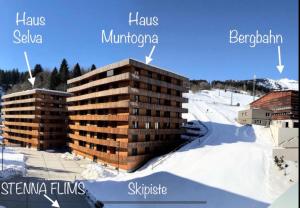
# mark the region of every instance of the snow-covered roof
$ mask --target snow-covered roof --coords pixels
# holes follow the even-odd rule
[[[44,93],[56,95],[65,96],[69,96],[72,94],[70,93],[61,91],[45,89],[44,88],[40,89],[42,88],[36,88],[38,89],[34,89],[22,91],[9,94],[5,95],[2,96],[2,100],[3,99],[14,97],[33,94],[40,92],[40,93]]]

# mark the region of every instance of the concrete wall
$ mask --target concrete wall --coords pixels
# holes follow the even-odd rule
[[[299,149],[297,148],[274,148],[273,151],[273,157],[277,156],[279,158],[282,156],[284,156],[284,160],[295,161],[299,162],[298,161],[298,157],[299,151],[298,153]]]
[[[293,120],[284,120],[282,121],[272,121],[270,127],[275,143],[276,147],[277,146],[287,145],[287,143],[290,143],[290,145],[294,144],[295,146],[292,147],[298,147],[298,141],[291,141],[294,140],[299,140],[299,129],[297,128],[285,128],[285,123],[289,123],[289,126],[293,126]]]
[[[271,111],[262,109],[246,109],[248,110],[239,111],[238,114],[238,122],[242,124],[254,124],[266,126],[269,126],[270,121],[271,117]]]

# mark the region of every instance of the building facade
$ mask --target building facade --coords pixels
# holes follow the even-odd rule
[[[28,147],[38,149],[40,150],[64,146],[66,144],[67,124],[67,118],[66,97],[70,95],[69,93],[42,89],[35,89],[9,94],[2,96],[2,111],[4,120],[3,123],[4,126],[3,131],[3,139],[6,144],[16,145],[24,147]]]
[[[184,130],[181,127],[185,121],[182,117],[182,113],[187,113],[187,109],[182,108],[182,104],[188,101],[183,95],[184,92],[188,92],[188,79],[177,74],[142,63],[131,59],[128,59],[94,70],[74,79],[68,80],[68,92],[74,96],[67,98],[69,118],[69,146],[73,152],[100,163],[129,171],[133,171],[147,160],[155,155],[162,154],[177,146],[181,141],[180,137]]]
[[[238,112],[238,122],[241,124],[254,124],[258,125],[269,126],[270,124],[271,119],[272,111],[263,109],[251,108],[252,109],[243,110]]]
[[[253,108],[258,108],[271,110],[272,114],[270,126],[275,145],[276,146],[273,151],[273,155],[278,157],[283,156],[288,160],[298,161],[299,134],[299,92],[294,90],[289,90],[285,91],[273,91],[263,96],[249,105]]]
[[[287,90],[285,91],[273,91],[261,97],[250,104],[251,108],[258,108],[262,109],[271,110],[272,112],[272,120],[299,120],[299,92],[294,90]]]

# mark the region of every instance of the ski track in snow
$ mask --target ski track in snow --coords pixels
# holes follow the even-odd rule
[[[204,200],[208,202],[200,207],[226,207],[230,208],[239,207],[266,207],[285,190],[280,190],[272,184],[279,181],[272,180],[269,171],[272,164],[272,141],[269,129],[259,126],[242,126],[235,121],[238,111],[253,100],[251,96],[242,94],[234,94],[234,101],[241,103],[241,107],[229,105],[230,101],[230,93],[222,91],[220,97],[218,91],[207,91],[195,94],[190,93],[186,95],[190,98],[189,103],[183,106],[188,108],[190,112],[184,116],[190,121],[196,121],[200,120],[209,130],[206,135],[186,145],[170,155],[160,164],[152,170],[152,164],[156,162],[161,158],[156,158],[150,161],[140,169],[133,173],[122,173],[115,177],[105,178],[100,179],[96,182],[87,182],[85,183],[90,192],[100,200],[144,200],[139,196],[129,196],[127,184],[131,181],[137,181],[147,185],[160,183],[167,186],[169,191],[167,196],[156,196],[150,199],[157,200]],[[107,207],[141,207],[139,206],[129,205],[119,206],[110,205]],[[278,185],[278,187],[287,189],[288,185],[282,186]],[[171,206],[165,205],[163,207],[182,207],[174,205]],[[161,207],[158,205],[152,205],[148,207]],[[184,207],[199,207],[199,205],[195,206],[185,206]]]

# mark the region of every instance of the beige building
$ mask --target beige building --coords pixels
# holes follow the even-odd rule
[[[265,123],[264,120],[260,120],[266,115],[266,110],[258,110],[261,109],[266,109],[271,111],[270,124],[270,129],[274,142],[273,156],[279,157],[284,156],[284,160],[289,160],[298,161],[299,125],[299,92],[294,90],[281,90],[279,91],[272,91],[268,93],[256,100],[251,103],[250,106],[249,112],[257,112],[263,116],[258,119],[252,119],[258,116],[253,116],[250,120],[248,117],[250,113],[247,114],[247,111],[239,113],[239,121],[242,123],[248,123],[252,122],[256,124]]]
[[[286,160],[298,161],[298,157],[299,137],[299,121],[297,120],[273,120],[271,123],[270,127],[275,144],[276,148],[274,148],[273,153],[274,156],[278,156],[279,157],[283,155],[284,156]]]
[[[250,109],[239,111],[238,114],[238,122],[241,124],[254,124],[258,125],[269,126],[271,118],[272,112],[273,111],[263,109],[253,108],[254,109]]]

